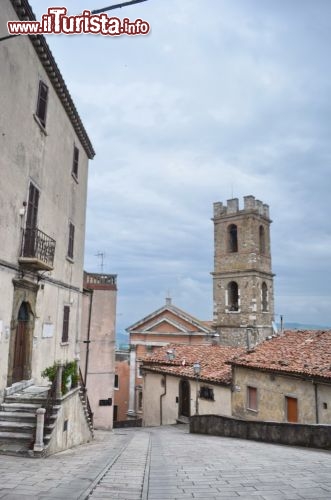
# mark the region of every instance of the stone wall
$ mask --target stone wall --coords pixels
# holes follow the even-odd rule
[[[203,415],[190,418],[190,433],[207,434],[217,436],[247,439],[266,442],[297,446],[302,446],[316,448],[331,449],[331,425],[311,425],[269,422],[255,421],[246,421],[218,415]]]

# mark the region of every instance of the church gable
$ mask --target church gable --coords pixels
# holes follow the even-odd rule
[[[158,320],[154,322],[145,329],[146,332],[151,333],[185,333],[188,331],[183,326],[165,317],[165,318],[158,319]]]

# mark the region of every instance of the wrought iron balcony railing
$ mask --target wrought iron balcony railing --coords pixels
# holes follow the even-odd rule
[[[37,228],[25,228],[23,235],[21,255],[19,261],[21,264],[35,269],[52,270],[53,266],[56,241]]]

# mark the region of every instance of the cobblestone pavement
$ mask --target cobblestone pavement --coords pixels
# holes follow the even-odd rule
[[[93,443],[40,460],[4,456],[0,456],[0,500],[42,499],[93,500],[103,499],[116,500],[230,499],[257,500],[274,500],[331,499],[331,452],[274,445],[235,439],[189,434],[186,425],[159,428],[119,429],[113,432],[97,432],[97,437]]]

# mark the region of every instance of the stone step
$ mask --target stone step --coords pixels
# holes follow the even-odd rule
[[[0,444],[2,440],[3,441],[7,441],[9,440],[18,441],[22,440],[23,441],[31,441],[31,434],[29,434],[22,432],[14,432],[0,431]]]
[[[35,427],[35,423],[31,422],[6,421],[0,421],[0,432],[21,433],[26,433],[30,435],[32,435],[32,433]]]
[[[7,412],[27,412],[35,414],[37,409],[41,407],[41,405],[39,404],[27,403],[7,403],[5,402],[0,405],[0,411]]]
[[[42,397],[38,397],[20,396],[15,395],[11,396],[7,396],[4,401],[6,403],[30,404],[35,404],[41,406],[42,406],[46,403],[47,399],[48,398]]]
[[[24,420],[31,421],[35,422],[36,418],[35,414],[31,412],[27,412],[13,411],[14,412],[8,411],[0,411],[0,421]]]
[[[6,388],[5,391],[5,396],[9,396],[11,394],[16,393],[34,385],[34,380],[32,379],[28,380],[22,380],[24,381],[14,383],[12,386]]]

